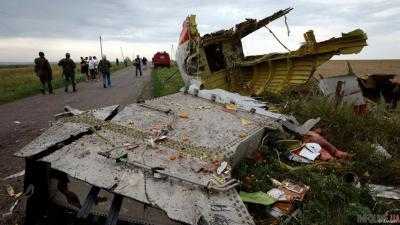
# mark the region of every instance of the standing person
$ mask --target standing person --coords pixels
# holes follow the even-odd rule
[[[96,56],[93,56],[94,64],[94,71],[95,77],[93,78],[97,81],[99,81],[98,70],[98,65],[99,61],[97,60]]]
[[[142,62],[144,69],[147,68],[147,59],[148,58],[144,57],[142,58]]]
[[[124,64],[126,68],[128,65],[128,61],[126,57],[124,60]]]
[[[89,61],[88,66],[90,74],[90,79],[93,79],[91,80],[95,79],[95,62],[92,57],[93,56],[89,56]]]
[[[87,62],[85,59],[86,58],[81,57],[81,61],[80,63],[81,69],[81,73],[86,75],[86,81],[89,81],[89,74]]]
[[[85,57],[85,63],[86,61],[85,68],[85,69],[88,80],[90,80],[89,67],[89,62],[88,57]]]
[[[66,58],[60,60],[58,64],[58,65],[62,67],[64,79],[65,79],[65,92],[68,92],[69,83],[71,82],[72,83],[73,91],[74,92],[76,91],[75,74],[75,68],[76,66],[74,62],[70,57],[70,53],[66,53]]]
[[[120,59],[116,58],[116,65],[119,66],[119,60]]]
[[[136,56],[134,64],[136,68],[135,74],[137,75],[135,76],[138,76],[138,70],[141,77],[142,75],[142,69],[141,60],[139,55],[137,55],[137,58]]]
[[[103,86],[104,88],[111,87],[111,83],[110,72],[111,63],[106,59],[106,55],[103,55],[101,60],[100,61],[98,65],[99,72],[102,74],[103,82]]]
[[[35,65],[34,70],[36,74],[39,78],[41,83],[42,83],[42,87],[41,91],[44,95],[45,94],[46,86],[47,84],[49,94],[53,94],[52,83],[51,85],[52,75],[52,70],[50,65],[48,61],[45,57],[45,55],[43,52],[39,52],[39,57],[34,60]]]

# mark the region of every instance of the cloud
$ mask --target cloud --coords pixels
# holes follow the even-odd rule
[[[230,27],[246,18],[261,18],[269,15],[277,10],[291,6],[296,7],[288,16],[288,21],[292,32],[289,38],[285,37],[284,25],[282,20],[274,21],[270,27],[277,31],[288,46],[295,47],[302,41],[302,34],[309,29],[314,29],[316,36],[320,40],[340,35],[340,32],[347,32],[357,28],[362,28],[368,33],[370,46],[361,54],[354,57],[371,58],[399,58],[400,46],[396,35],[400,28],[400,1],[364,0],[337,0],[333,1],[303,0],[264,1],[260,0],[237,1],[193,0],[195,1],[161,0],[138,1],[134,0],[108,1],[104,0],[81,1],[43,0],[0,0],[2,6],[0,10],[0,42],[6,41],[13,44],[1,44],[0,61],[14,60],[21,61],[27,59],[27,55],[38,49],[49,49],[49,55],[56,60],[58,53],[65,52],[68,45],[78,55],[88,55],[98,52],[98,37],[102,34],[108,52],[112,52],[112,58],[120,55],[120,46],[128,52],[141,52],[149,57],[158,50],[170,51],[172,44],[176,44],[183,21],[188,14],[197,14],[198,28],[202,34]],[[245,44],[250,55],[262,51],[278,51],[282,49],[279,45],[271,44],[275,40],[266,38],[270,34],[264,30],[254,34],[245,40],[252,44]],[[28,40],[35,42],[36,46],[27,46],[21,42]],[[392,49],[389,53],[380,49]],[[76,48],[71,45],[80,46]]]

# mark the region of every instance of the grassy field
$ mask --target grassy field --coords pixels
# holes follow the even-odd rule
[[[152,73],[153,89],[153,93],[154,97],[158,97],[178,92],[180,88],[184,86],[184,83],[178,71],[178,67],[172,66],[174,67],[166,68],[162,68],[154,69]]]
[[[264,95],[263,99],[280,112],[293,115],[301,122],[311,118],[322,117],[317,127],[322,129],[322,134],[333,144],[337,147],[352,154],[352,159],[347,161],[334,161],[324,164],[306,165],[293,162],[286,159],[285,154],[288,150],[276,143],[277,140],[288,139],[301,139],[301,137],[279,131],[270,131],[265,145],[260,147],[259,152],[263,160],[248,159],[242,161],[235,171],[235,176],[243,182],[241,189],[250,192],[261,191],[266,192],[272,188],[270,177],[280,180],[288,179],[292,181],[310,186],[310,190],[305,200],[300,206],[302,213],[288,222],[279,224],[295,224],[338,225],[357,224],[357,216],[375,214],[382,214],[400,209],[400,202],[393,200],[374,198],[365,184],[380,184],[400,187],[400,181],[400,118],[400,109],[389,111],[384,104],[378,104],[373,106],[368,114],[362,116],[354,115],[352,106],[344,105],[337,107],[317,92],[309,90],[317,90],[311,86],[305,86],[300,90],[291,90],[278,95],[274,94]],[[176,69],[161,69],[153,71],[154,91],[155,97],[173,93],[179,90],[183,83],[178,74],[166,82],[166,81]],[[266,206],[248,205],[250,211],[254,217],[257,224],[266,224]],[[391,160],[375,154],[372,144],[381,144],[392,156]],[[345,181],[345,176],[348,172],[359,176],[361,187],[357,187]]]
[[[41,84],[37,76],[35,75],[34,70],[32,65],[18,66],[13,65],[9,66],[4,66],[4,65],[0,67],[0,104],[2,104],[36,94],[40,92]],[[56,65],[52,65],[53,73],[53,80],[52,84],[54,89],[61,87],[63,84],[63,80],[61,76],[61,72],[60,68]],[[76,79],[78,83],[79,82],[85,80],[84,76],[80,73],[79,69],[77,69]],[[121,64],[119,66],[113,65],[112,72],[123,68]],[[77,68],[81,67],[77,65]]]

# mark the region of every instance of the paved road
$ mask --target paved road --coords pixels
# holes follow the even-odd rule
[[[2,213],[9,207],[11,202],[7,195],[4,186],[10,182],[4,182],[1,178],[22,170],[24,167],[24,161],[13,157],[13,153],[28,143],[40,134],[45,129],[49,126],[49,121],[53,121],[53,115],[62,112],[65,105],[84,110],[117,104],[125,104],[134,103],[138,98],[146,99],[150,98],[152,94],[152,87],[151,82],[150,69],[145,70],[143,77],[134,77],[134,68],[130,67],[129,68],[116,72],[112,76],[112,88],[103,89],[101,82],[82,82],[77,85],[78,92],[72,93],[65,93],[63,89],[59,89],[55,91],[55,95],[37,95],[6,104],[0,106],[0,213]],[[11,183],[17,190],[21,190],[22,178],[20,178],[11,182]],[[18,120],[20,124],[13,122]]]

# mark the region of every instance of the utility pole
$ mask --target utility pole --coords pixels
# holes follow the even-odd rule
[[[100,38],[100,47],[101,53],[101,57],[103,57],[103,53],[102,42],[102,37],[100,36],[99,40]]]
[[[174,46],[172,43],[171,48],[171,58],[172,60],[174,56],[173,51],[174,53]]]
[[[122,58],[124,60],[125,60],[122,47],[120,47]]]

